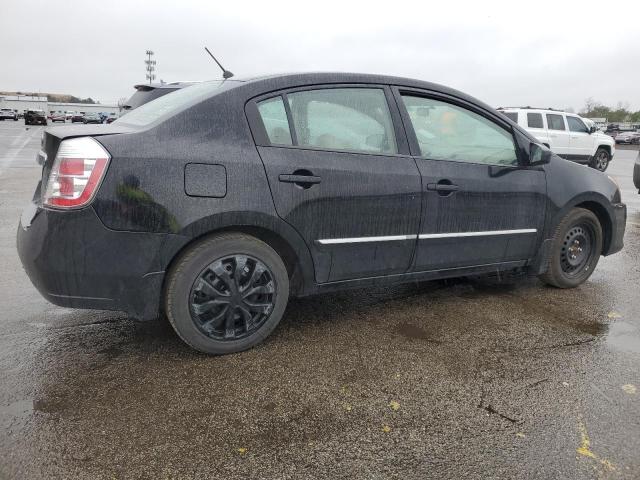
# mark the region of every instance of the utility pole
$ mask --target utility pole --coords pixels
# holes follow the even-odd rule
[[[149,81],[149,84],[153,83],[151,82],[157,77],[154,73],[155,69],[156,61],[151,59],[153,58],[154,52],[150,50],[146,50],[146,54],[148,58],[145,60],[147,75],[146,73],[146,77]]]

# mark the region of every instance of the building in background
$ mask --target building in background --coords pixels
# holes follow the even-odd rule
[[[27,110],[47,110],[47,97],[40,96],[6,95],[8,96],[0,96],[0,108],[9,109],[22,113]]]
[[[117,114],[119,111],[119,106],[112,104],[65,103],[63,102],[49,102],[46,97],[36,96],[10,95],[0,96],[0,108],[9,109],[22,113],[28,110],[44,110],[47,114],[56,113],[76,112],[83,113],[104,113],[108,114],[113,113]]]
[[[590,118],[592,117],[585,117],[593,121],[598,129],[602,130],[606,129],[607,125],[608,125],[607,118],[600,117],[596,117]]]

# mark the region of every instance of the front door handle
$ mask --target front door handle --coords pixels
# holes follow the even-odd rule
[[[292,174],[279,174],[279,182],[289,183],[293,183],[300,187],[305,189],[310,188],[312,185],[321,183],[321,177],[317,176],[305,171],[301,172],[296,171]]]
[[[449,195],[459,190],[459,186],[454,184],[447,180],[442,180],[437,183],[428,183],[426,188],[429,190],[438,192],[438,194],[445,196]]]

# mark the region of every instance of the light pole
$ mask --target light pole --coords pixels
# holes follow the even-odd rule
[[[156,61],[151,59],[153,58],[154,52],[150,50],[146,50],[146,54],[148,58],[145,60],[147,75],[146,73],[146,77],[149,81],[149,84],[153,83],[151,82],[157,77],[154,73],[155,69]]]

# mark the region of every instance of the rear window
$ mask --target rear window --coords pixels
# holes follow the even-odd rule
[[[565,130],[565,126],[564,121],[562,115],[554,114],[547,114],[547,120],[548,128],[551,130]]]
[[[516,123],[518,122],[518,113],[516,112],[502,112],[503,114],[511,120]]]
[[[146,90],[137,90],[127,101],[123,107],[127,110],[132,110],[137,108],[155,99],[172,92],[178,89],[158,88],[154,89]]]
[[[529,128],[543,128],[543,123],[542,114],[540,113],[527,113],[527,123]]]
[[[160,119],[161,117],[173,114],[183,109],[196,104],[208,97],[225,83],[230,83],[223,81],[210,81],[196,84],[173,92],[163,96],[141,106],[121,117],[113,123],[127,124],[137,126],[144,126],[149,125]]]

